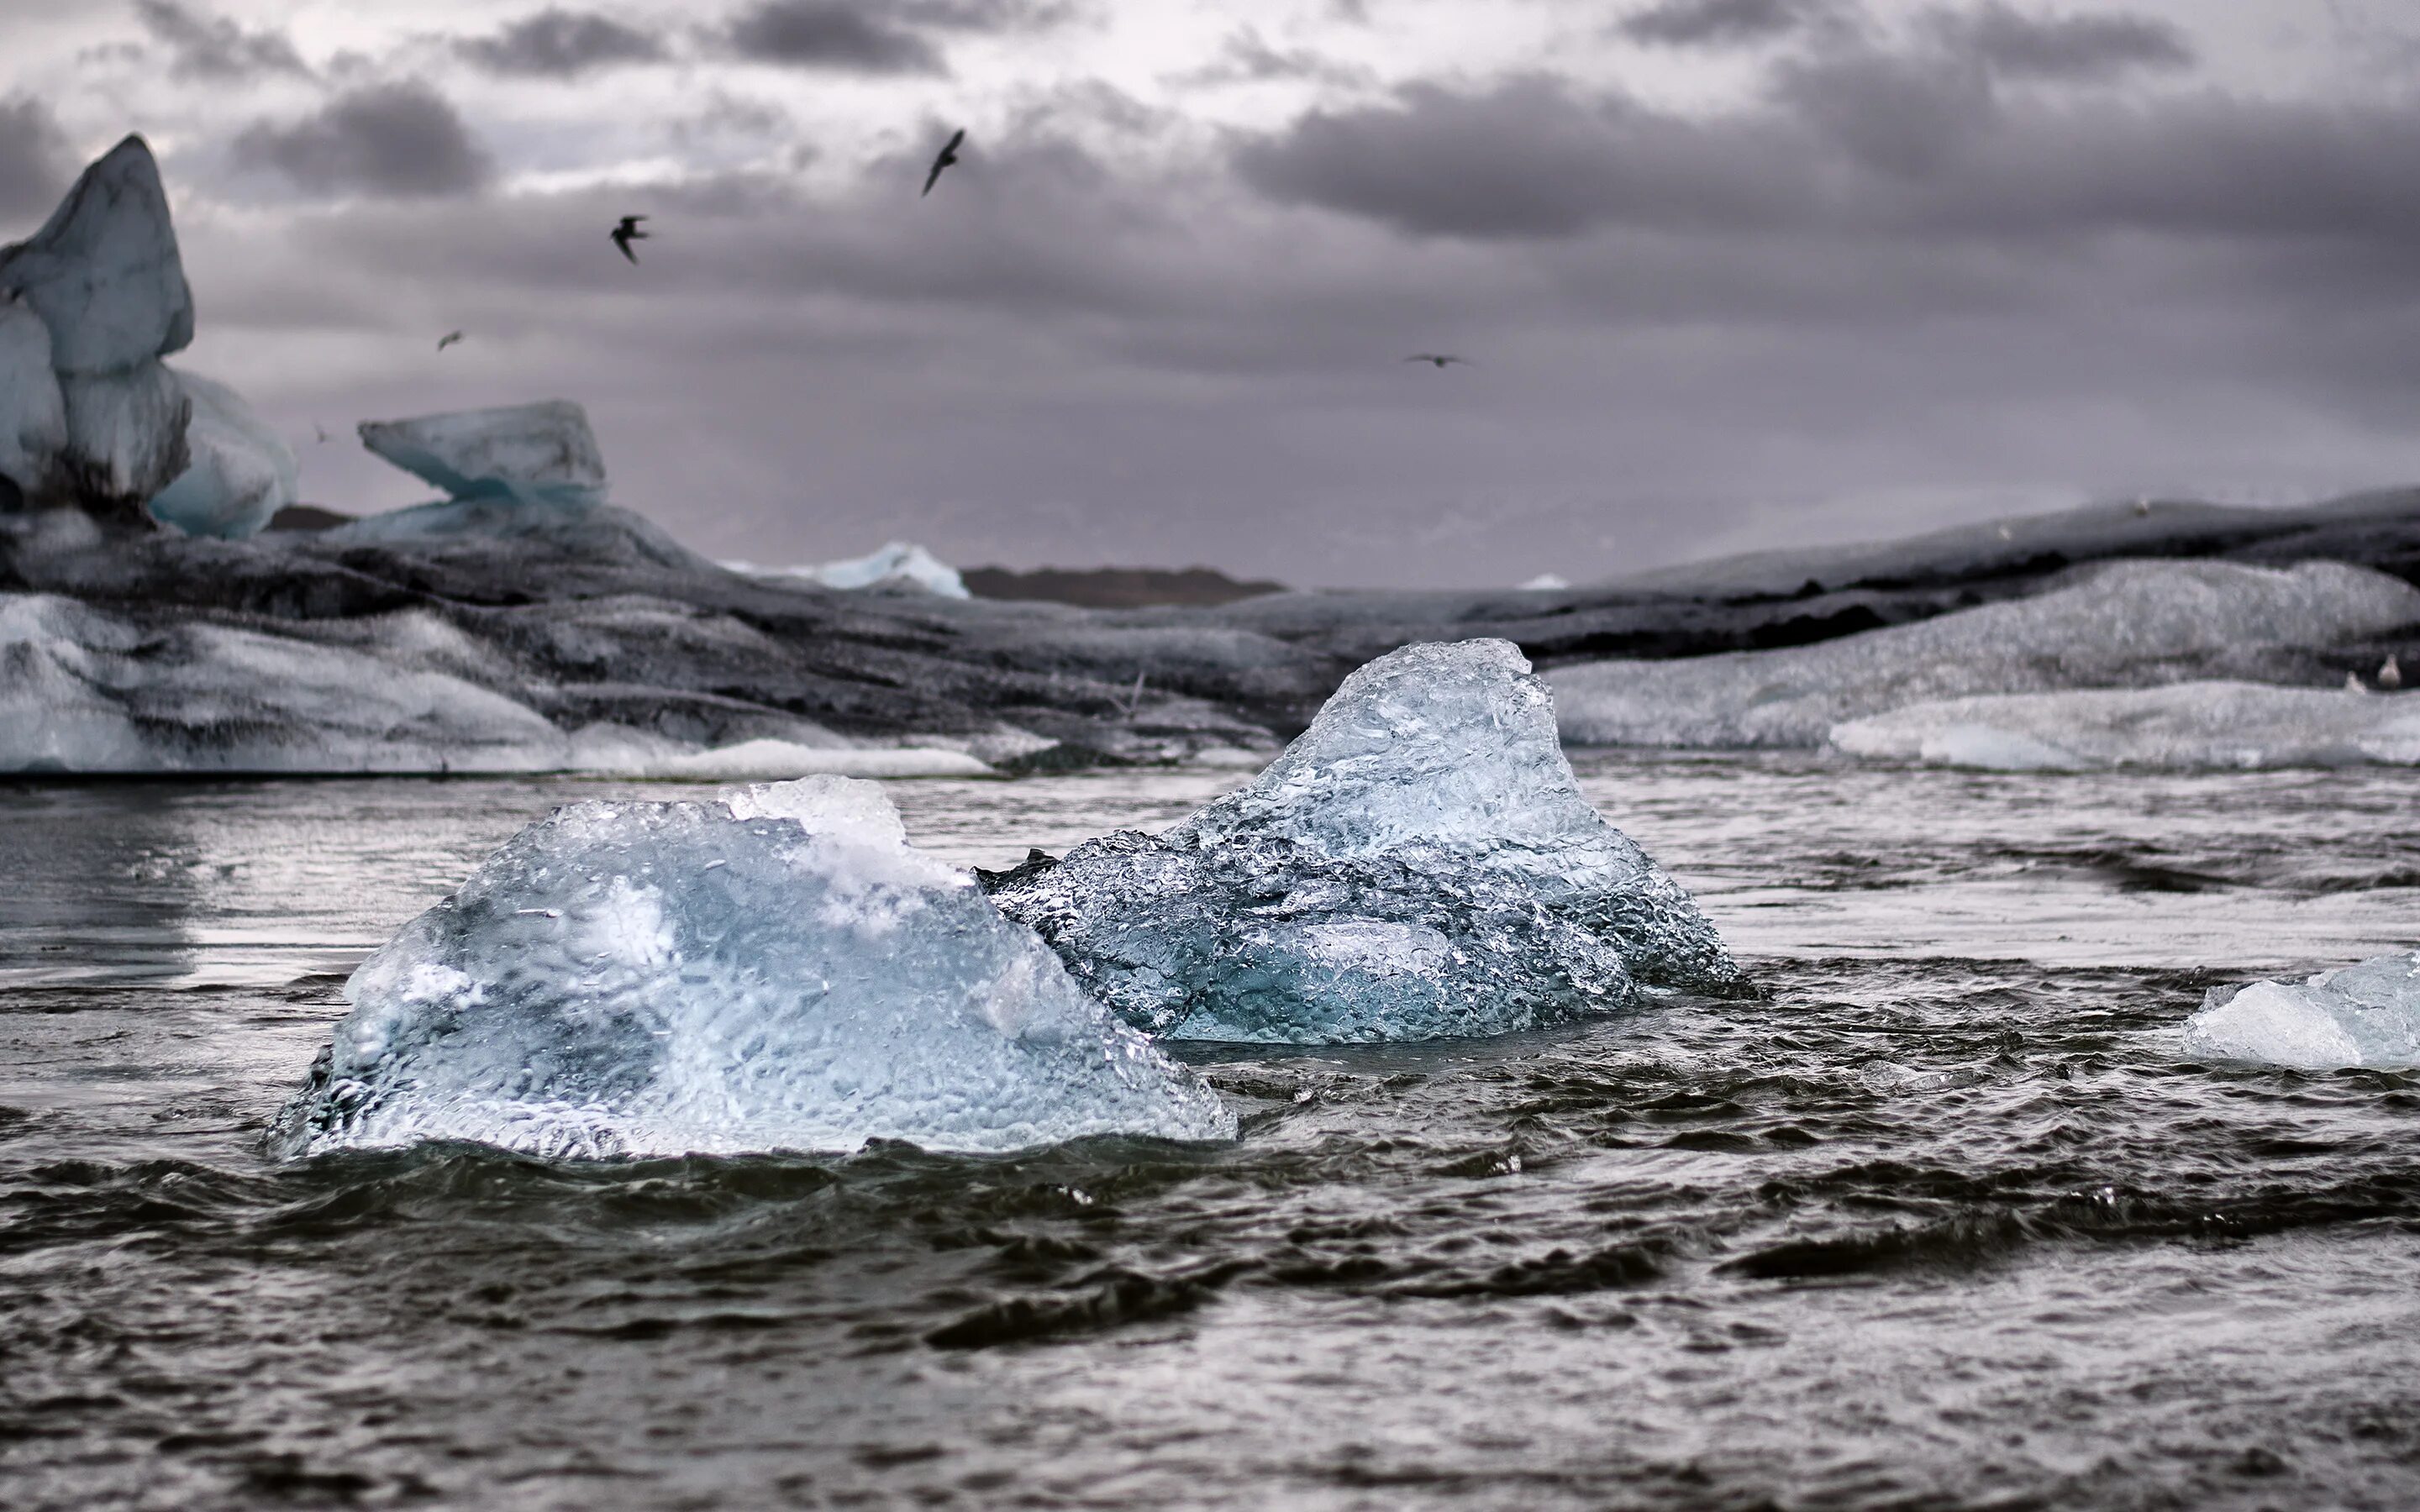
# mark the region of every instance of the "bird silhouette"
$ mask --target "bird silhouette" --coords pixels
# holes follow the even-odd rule
[[[933,162],[920,196],[928,195],[943,171],[960,161],[957,152],[966,136],[966,130],[961,128],[954,133]]]
[[[313,425],[318,444],[325,444],[331,440],[330,435],[323,426],[315,422]]]
[[[644,215],[629,215],[622,218],[619,224],[608,235],[624,255],[634,265],[638,262],[630,244],[634,239],[647,239],[650,234],[637,228],[639,224],[649,218]]]
[[[462,331],[458,330],[448,333],[442,337],[437,345],[437,348],[441,353],[452,345],[461,342],[465,338]]]
[[[1451,354],[1420,353],[1405,358],[1404,362],[1427,363],[1441,370],[1450,364],[1477,365],[1467,359]]]

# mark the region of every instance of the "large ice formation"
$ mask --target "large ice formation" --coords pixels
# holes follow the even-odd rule
[[[716,804],[574,804],[523,831],[355,971],[331,1048],[280,1121],[278,1143],[290,1154],[460,1139],[557,1157],[852,1149],[876,1137],[954,1150],[1006,1150],[1100,1134],[1213,1140],[1233,1135],[1235,1120],[1207,1087],[1085,995],[1032,933],[1003,918],[968,879],[908,846],[895,810],[875,784],[828,777],[728,793]]]
[[[1605,661],[1559,668],[1548,674],[1562,712],[1564,738],[1589,744],[1718,748],[1821,745],[1837,724],[1922,702],[1974,695],[2164,684],[2224,674],[2230,661],[2263,647],[2321,646],[2380,634],[2420,621],[2420,590],[2381,572],[2321,561],[2280,571],[2216,561],[2112,563],[2050,593],[1806,646],[1653,662]]]
[[[131,135],[85,170],[46,224],[26,241],[0,250],[0,288],[13,290],[39,314],[51,332],[54,366],[62,374],[90,375],[119,372],[183,348],[194,335],[194,308],[156,162],[142,137]]]
[[[1002,910],[1039,930],[1082,982],[1139,1028],[1179,1039],[1297,1042],[1411,1040],[1508,1031],[1627,1005],[1637,985],[1713,995],[1741,991],[1742,974],[1692,899],[1584,799],[1557,741],[1551,697],[1512,645],[1496,640],[1407,646],[1354,671],[1306,731],[1255,780],[1157,838],[1127,831],[1082,843],[1058,863],[1040,856],[992,882]]]
[[[22,496],[38,497],[53,491],[58,458],[67,442],[67,425],[64,397],[52,363],[49,332],[31,306],[0,293],[0,476],[14,485]]]
[[[765,568],[747,563],[725,563],[733,570],[760,577],[803,579],[843,591],[876,590],[893,592],[922,592],[957,599],[971,596],[958,572],[920,544],[894,541],[863,557],[795,567]]]
[[[2206,1059],[2260,1062],[2299,1069],[2401,1068],[2420,1065],[2420,953],[2376,957],[2355,965],[2315,975],[2299,984],[2266,980],[2210,990],[2203,1007],[2185,1025],[2185,1053]]]
[[[188,400],[158,358],[188,346],[194,334],[194,311],[156,163],[142,138],[131,136],[85,170],[48,223],[27,241],[0,249],[0,298],[12,297],[40,319],[49,338],[49,361],[61,393],[64,426],[49,457],[23,457],[8,475],[28,495],[56,494],[118,517],[130,517],[185,470]],[[26,355],[20,336],[0,358],[0,410],[25,408]]]
[[[185,433],[190,460],[186,471],[148,504],[153,517],[190,534],[237,538],[257,533],[282,509],[297,501],[299,488],[297,461],[291,448],[228,386],[193,373],[172,369],[174,378],[191,403],[193,412]]]
[[[379,456],[442,488],[455,501],[494,501],[583,508],[602,501],[607,473],[582,407],[566,400],[551,400],[530,404],[360,424],[363,444]]]
[[[2372,764],[2420,764],[2420,694],[2381,694],[2209,680],[2152,688],[1988,696],[1918,703],[1834,727],[1830,741],[1849,754],[1999,770],[2078,770],[2112,767],[2241,769]]]

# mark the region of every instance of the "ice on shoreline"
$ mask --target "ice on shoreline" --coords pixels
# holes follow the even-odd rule
[[[1600,661],[1550,671],[1566,740],[1584,744],[1693,748],[1820,747],[1837,725],[1923,703],[1962,697],[2165,684],[2224,675],[2229,659],[2264,647],[2325,647],[2420,623],[2420,591],[2381,572],[2320,561],[2280,571],[2212,561],[2113,563],[2061,589],[1806,646],[1657,661]]]
[[[1551,698],[1507,641],[1408,646],[1356,671],[1311,725],[1256,780],[1158,837],[1121,831],[991,879],[1003,911],[1039,930],[1085,985],[1138,1027],[1177,1039],[1318,1043],[1500,1033],[1628,1005],[1639,986],[1710,994],[1742,991],[1741,972],[1692,899],[1581,796],[1556,739]]]
[[[307,1086],[282,1115],[272,1142],[289,1156],[459,1139],[555,1158],[855,1149],[870,1139],[908,1140],[935,1150],[999,1151],[1113,1133],[1200,1141],[1233,1137],[1235,1119],[1205,1085],[1085,995],[1031,932],[1004,918],[968,878],[908,846],[896,811],[875,784],[828,777],[736,791],[712,804],[576,804],[526,829],[356,970],[345,991],[351,1007]]]
[[[2420,764],[2420,695],[2286,687],[2234,682],[2193,682],[2162,687],[1980,697],[1920,703],[1833,727],[1830,743],[1851,755],[2006,771],[2102,769],[2110,767],[2246,769],[2362,764]]]
[[[2377,957],[2349,967],[2317,974],[2299,983],[2267,981],[2212,989],[2184,1029],[2184,1050],[2195,1058],[2254,1062],[2311,1071],[2356,1068],[2393,1069],[2420,1066],[2420,953]]]
[[[862,557],[814,564],[775,568],[741,562],[724,563],[731,571],[774,579],[805,580],[841,591],[922,592],[954,599],[971,596],[958,572],[920,544],[893,541]]]

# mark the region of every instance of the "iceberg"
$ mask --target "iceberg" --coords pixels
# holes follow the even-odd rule
[[[1086,996],[1032,933],[1005,919],[968,877],[908,847],[895,810],[876,785],[835,777],[728,791],[713,803],[577,803],[527,828],[364,964],[344,989],[350,1010],[271,1137],[287,1156],[460,1139],[555,1158],[855,1149],[870,1139],[906,1140],[934,1149],[998,1152],[1101,1134],[1212,1141],[1234,1136],[1236,1121],[1207,1086]]]
[[[152,517],[189,534],[236,538],[256,534],[282,509],[295,502],[299,493],[298,466],[292,450],[232,388],[195,374],[170,370],[193,408],[185,437],[190,458],[187,469],[148,503]]]
[[[1407,646],[1355,671],[1295,742],[1255,780],[1158,837],[1122,831],[986,879],[1004,913],[1037,929],[1084,985],[1137,1027],[1172,1039],[1308,1043],[1409,1040],[1505,1032],[1625,1007],[1640,989],[1736,996],[1746,989],[1743,974],[1692,899],[1582,797],[1557,740],[1552,697],[1510,642],[1482,640]]]
[[[96,375],[62,374],[60,379],[67,426],[67,444],[59,458],[76,494],[88,501],[136,506],[158,494],[186,470],[189,458],[186,437],[193,406],[174,374],[155,359],[121,371]]]
[[[167,202],[153,156],[141,136],[131,136],[86,168],[45,225],[25,242],[0,249],[0,291],[11,291],[39,315],[51,335],[53,366],[63,377],[118,373],[183,348],[194,339],[194,316]]]
[[[959,573],[920,544],[894,541],[863,557],[818,564],[782,568],[762,568],[747,563],[724,563],[731,570],[748,575],[779,579],[806,579],[840,591],[878,590],[892,592],[921,592],[956,599],[971,596]]]
[[[49,332],[30,307],[13,299],[0,298],[0,477],[14,485],[23,498],[41,497],[53,489],[58,455],[68,441],[65,400],[52,363]]]
[[[2301,983],[2265,981],[2211,989],[2184,1029],[2184,1052],[2196,1058],[2255,1062],[2312,1071],[2351,1068],[2398,1069],[2420,1066],[2420,953],[2377,957],[2352,966],[2314,975]]]
[[[2034,597],[1996,603],[1806,646],[1658,661],[1599,661],[1563,666],[1547,674],[1562,711],[1563,737],[1585,744],[1712,748],[1821,746],[1838,725],[1915,704],[1976,695],[2156,685],[2223,676],[2266,649],[2323,647],[2373,637],[2420,621],[2420,590],[2381,572],[2329,562],[2309,562],[2283,570],[2209,561],[2113,563]]]
[[[574,510],[593,507],[605,498],[607,473],[582,407],[569,401],[552,400],[530,404],[360,424],[359,433],[365,447],[383,459],[443,489],[455,501],[552,505]]]
[[[1852,755],[1997,770],[2083,770],[2113,767],[2242,769],[2365,764],[2420,764],[2420,695],[2286,687],[2229,681],[2198,681],[2154,688],[1990,696],[1924,702],[1833,727],[1832,745]]]
[[[357,627],[362,636],[385,644],[387,656],[197,620],[154,628],[92,605],[53,594],[0,594],[0,772],[492,772],[562,769],[570,764],[570,743],[551,723],[522,704],[447,671],[405,663],[397,653],[412,647],[423,662],[479,656],[458,633],[426,614],[407,610]]]

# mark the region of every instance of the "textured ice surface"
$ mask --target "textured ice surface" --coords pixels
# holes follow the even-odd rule
[[[299,490],[297,463],[291,448],[236,392],[225,385],[193,373],[171,370],[193,407],[185,437],[190,459],[185,471],[148,503],[154,517],[194,535],[239,538],[257,533],[278,511],[296,501]]]
[[[67,424],[67,445],[61,456],[72,487],[85,499],[140,503],[157,495],[185,471],[190,457],[185,436],[193,407],[182,385],[164,365],[154,359],[116,373],[62,375],[61,383]]]
[[[365,445],[376,455],[441,487],[455,501],[488,500],[575,506],[593,505],[604,498],[607,473],[582,407],[568,401],[552,401],[362,424],[358,429]]]
[[[2223,673],[2229,658],[2271,646],[2323,646],[2420,623],[2420,590],[2380,572],[2332,563],[2306,563],[2285,571],[2212,562],[2123,562],[2094,569],[2080,581],[2029,598],[1981,607],[1807,646],[1655,662],[1610,661],[1564,666],[1550,672],[1566,738],[1578,743],[1679,747],[1811,746],[1823,744],[1834,725],[1920,702],[1972,695],[2164,684]]]
[[[2381,694],[2218,681],[2184,683],[2162,687],[1978,697],[1920,703],[1834,727],[1831,742],[1849,754],[2000,770],[2080,770],[2117,766],[2157,768],[2257,768],[2370,764],[2420,764],[2420,694]]]
[[[728,563],[732,570],[772,578],[803,579],[833,589],[923,592],[958,599],[970,596],[958,572],[919,544],[894,541],[865,556],[813,565],[767,569],[745,563]]]
[[[205,771],[397,772],[551,770],[569,765],[568,739],[538,714],[503,696],[430,666],[453,644],[465,658],[477,655],[449,626],[409,610],[358,627],[366,640],[412,653],[410,660],[203,622],[147,629],[98,607],[49,594],[0,594],[0,771],[43,770],[108,773]]]
[[[48,330],[28,304],[0,297],[0,477],[8,478],[26,496],[41,495],[54,485],[58,454],[66,445],[66,420],[63,395],[52,363]]]
[[[1692,900],[1581,796],[1557,741],[1551,697],[1509,642],[1476,640],[1406,647],[1353,672],[1307,730],[1254,781],[1157,838],[1126,831],[1084,843],[1056,864],[1042,858],[993,881],[1002,909],[1041,932],[1083,983],[1136,1026],[1171,1038],[1295,1042],[1405,1040],[1503,1032],[1625,1005],[1637,985],[1707,993],[1739,991],[1741,973]]]
[[[2260,1062],[2311,1071],[2355,1067],[2399,1068],[2420,1065],[2420,954],[2398,954],[2371,959],[2352,966],[2318,974],[2298,984],[2269,981],[2210,990],[2203,1008],[2188,1021],[2184,1034],[2185,1053],[2200,1058]]]
[[[874,784],[823,777],[737,793],[715,804],[577,804],[528,828],[361,966],[345,989],[352,1009],[278,1132],[289,1154],[461,1139],[558,1157],[853,1149],[876,1137],[954,1150],[1004,1150],[1109,1133],[1201,1140],[1232,1137],[1235,1121],[1207,1087],[1085,995],[1032,933],[1003,918],[968,879],[906,845],[896,812]]]
[[[62,374],[97,375],[122,371],[183,348],[194,335],[194,310],[156,162],[142,138],[132,135],[85,170],[46,224],[28,241],[0,250],[0,290],[16,289],[42,318],[52,337],[54,367]]]

